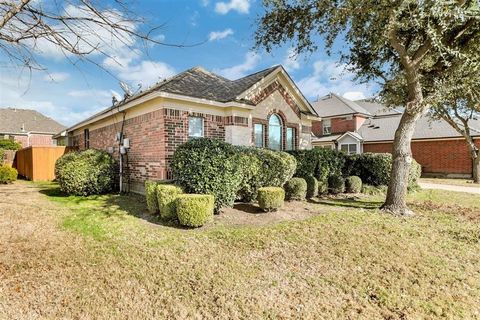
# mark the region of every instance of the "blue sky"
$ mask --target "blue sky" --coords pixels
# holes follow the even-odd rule
[[[133,43],[134,51],[122,44],[114,44],[115,48],[112,53],[120,64],[101,56],[91,56],[94,60],[118,78],[128,83],[134,88],[141,83],[143,89],[160,80],[192,67],[198,65],[231,79],[235,79],[277,64],[283,65],[303,92],[311,101],[331,91],[352,99],[367,97],[375,93],[375,86],[353,83],[353,75],[343,71],[343,67],[337,64],[337,56],[327,56],[319,37],[319,51],[307,56],[292,57],[288,43],[269,54],[262,51],[256,52],[252,50],[256,19],[263,11],[260,0],[237,0],[145,1],[137,0],[133,5],[132,10],[145,17],[151,25],[166,25],[155,34],[157,38],[168,43],[205,43],[191,48],[176,48],[161,46],[149,46],[147,51],[140,43]],[[122,92],[116,79],[94,65],[80,64],[74,67],[57,49],[43,45],[37,59],[49,70],[35,72],[31,75],[24,70],[5,66],[2,58],[0,85],[0,107],[33,108],[67,125],[71,125],[100,110],[111,105],[112,94],[117,94]]]

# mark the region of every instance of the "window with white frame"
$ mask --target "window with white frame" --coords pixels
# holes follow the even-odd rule
[[[264,135],[264,125],[259,123],[258,123],[254,125],[254,130],[255,146],[258,147],[264,147],[264,140],[265,142]]]
[[[276,114],[272,114],[270,117],[269,121],[268,134],[269,138],[268,139],[268,146],[270,149],[277,150],[282,150],[282,122],[280,117]]]
[[[189,138],[199,138],[204,137],[204,122],[202,117],[198,117],[190,116],[189,119],[188,130],[188,134]]]
[[[357,148],[357,144],[341,144],[340,148],[342,149],[340,150],[348,154],[356,154],[358,153]]]
[[[286,150],[294,150],[295,148],[295,128],[291,127],[287,127],[286,132]]]
[[[326,119],[322,121],[323,130],[323,134],[326,135],[331,134],[331,121],[330,119]]]

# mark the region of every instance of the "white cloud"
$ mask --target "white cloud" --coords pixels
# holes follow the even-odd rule
[[[330,60],[319,60],[314,63],[313,68],[313,73],[297,81],[298,86],[305,95],[310,98],[316,98],[327,94],[331,92],[344,96],[349,99],[361,99],[372,94],[372,88],[367,84],[358,84],[353,80],[354,74],[346,69],[346,65],[342,65]]]
[[[157,82],[161,80],[172,76],[176,74],[175,69],[171,66],[163,62],[155,61],[145,60],[135,65],[129,65],[121,70],[118,75],[123,80],[136,84],[141,84],[144,88]]]
[[[293,48],[290,48],[287,52],[287,54],[284,59],[282,63],[286,70],[290,72],[294,70],[296,70],[300,68],[300,64],[298,61],[298,56]]]
[[[70,74],[65,72],[54,72],[46,74],[43,78],[43,80],[47,81],[56,82],[62,82],[66,80],[70,77]]]
[[[208,0],[201,0],[201,5],[204,7],[208,6],[210,1]]]
[[[353,101],[358,100],[365,99],[366,97],[364,93],[365,92],[357,91],[348,91],[343,94],[343,98],[344,97],[348,99]]]
[[[215,5],[215,12],[219,13],[220,14],[226,14],[230,11],[232,10],[242,14],[247,14],[249,13],[250,5],[250,0],[231,0],[228,2],[217,2]]]
[[[209,41],[221,40],[229,36],[234,34],[233,30],[230,28],[229,28],[222,31],[216,31],[210,32],[208,37]]]
[[[227,68],[216,70],[219,74],[227,78],[232,80],[240,78],[246,75],[247,72],[255,68],[260,60],[260,56],[253,52],[248,52],[245,56],[245,60],[243,63]]]
[[[31,79],[26,75],[19,75],[21,76],[8,78],[0,76],[0,107],[13,107],[37,110],[43,114],[67,126],[74,124],[111,105],[111,97],[114,92],[99,90],[95,90],[88,92],[90,90],[79,90],[70,95],[64,93],[64,89],[49,82],[41,81],[41,76],[33,75]]]

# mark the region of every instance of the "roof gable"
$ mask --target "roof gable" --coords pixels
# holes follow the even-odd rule
[[[331,117],[339,115],[354,114],[360,114],[368,116],[373,116],[370,112],[355,102],[340,96],[334,93],[332,93],[320,98],[311,104],[319,116],[324,117]]]
[[[25,133],[29,132],[48,133],[57,133],[67,128],[51,118],[47,117],[35,110],[14,108],[6,108],[4,109],[0,109],[0,133]]]

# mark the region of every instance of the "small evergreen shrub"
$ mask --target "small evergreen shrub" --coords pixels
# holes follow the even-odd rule
[[[325,179],[318,180],[318,193],[319,195],[328,193],[328,179],[324,178]]]
[[[175,203],[176,213],[180,224],[184,226],[193,227],[199,227],[203,225],[209,221],[213,218],[214,208],[214,198],[212,195],[196,194],[181,194],[176,197]]]
[[[5,157],[5,150],[0,148],[0,165],[2,165]]]
[[[297,178],[292,178],[286,182],[284,186],[285,192],[285,198],[288,200],[296,200],[301,201],[305,200],[307,192],[307,184],[306,180],[302,178],[296,177]]]
[[[88,149],[80,152],[70,152],[64,155],[57,160],[55,166],[55,175],[62,191],[68,194],[83,196],[106,193],[112,190],[115,180],[115,163],[111,155],[104,151],[92,149]]]
[[[18,142],[14,141],[10,139],[0,139],[0,149],[8,150],[12,150],[16,151],[21,149],[21,144]]]
[[[0,184],[7,184],[17,180],[18,173],[16,169],[9,166],[0,164]]]
[[[175,185],[169,184],[156,184],[156,195],[158,202],[158,210],[162,219],[168,220],[172,220],[177,218],[176,216],[175,201],[178,196],[183,193],[183,190],[179,187]]]
[[[341,175],[335,174],[336,175],[331,175],[328,179],[328,189],[330,193],[334,194],[343,193],[345,190],[345,181]]]
[[[305,179],[305,180],[307,184],[307,189],[306,198],[310,199],[317,196],[318,194],[319,187],[319,183],[317,179],[315,177],[311,176],[307,176]]]
[[[158,208],[157,191],[156,186],[157,188],[157,182],[153,181],[146,180],[145,183],[145,193],[147,208],[149,212],[153,214],[158,212]]]
[[[357,176],[348,176],[345,180],[345,184],[346,192],[349,193],[360,193],[362,189],[362,180]]]
[[[246,202],[252,202],[256,197],[257,191],[260,186],[260,174],[262,163],[255,153],[249,152],[249,148],[241,147],[237,147],[238,153],[236,157],[236,161],[240,170],[241,179],[239,187],[237,192],[236,199]]]
[[[409,177],[408,190],[411,191],[418,191],[420,188],[418,184],[418,181],[421,176],[422,168],[420,164],[413,159],[409,173]]]
[[[257,197],[258,203],[260,208],[267,212],[275,211],[282,207],[285,199],[285,192],[283,188],[277,187],[263,187],[258,189],[258,193]]]
[[[262,187],[272,186],[281,187],[291,178],[292,178],[296,170],[297,163],[294,157],[286,152],[269,150],[270,149],[256,148],[249,148],[247,152],[254,154],[259,160],[261,164],[259,175],[259,185]]]
[[[345,155],[341,152],[335,150],[323,148],[315,148],[308,150],[300,150],[290,151],[289,153],[293,155],[297,162],[297,168],[294,176],[301,177],[314,176],[319,181],[327,179],[330,175],[341,174],[345,161]]]

